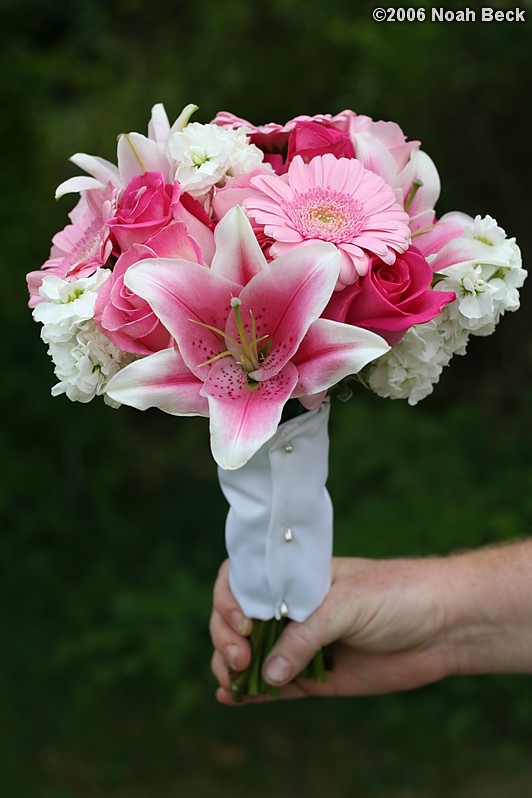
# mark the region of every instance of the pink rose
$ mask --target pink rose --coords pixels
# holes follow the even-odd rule
[[[285,172],[290,163],[296,155],[300,155],[306,164],[315,156],[330,153],[339,158],[343,157],[350,158],[355,158],[355,150],[348,134],[339,130],[330,123],[310,120],[306,121],[298,121],[289,136],[287,157],[284,167]]]
[[[433,273],[430,265],[416,248],[411,246],[404,254],[398,254],[394,263],[390,265],[383,262],[376,256],[371,258],[368,273],[354,284],[334,293],[323,315],[330,319],[365,328],[380,335],[392,346],[399,341],[403,334],[413,325],[427,322],[438,315],[445,305],[457,298],[453,292],[434,291],[431,287]]]
[[[217,125],[234,129],[245,126],[249,132],[249,140],[264,152],[264,163],[269,163],[277,175],[286,172],[290,162],[296,154],[300,154],[306,162],[315,156],[329,152],[338,157],[356,157],[349,133],[349,125],[354,114],[350,111],[344,111],[334,116],[329,114],[312,116],[303,115],[295,117],[283,125],[273,123],[257,126],[228,112],[219,112],[213,121]]]
[[[166,184],[163,175],[157,172],[145,172],[130,180],[119,199],[115,215],[107,221],[113,240],[118,248],[119,252],[124,252],[134,244],[142,244],[164,226],[170,223],[174,217],[173,210],[179,201],[180,193],[179,183],[172,184]]]
[[[196,242],[187,232],[187,226],[182,222],[175,221],[161,230],[148,240],[147,245],[135,244],[119,257],[111,276],[103,285],[98,295],[95,307],[95,319],[105,334],[117,347],[123,351],[139,355],[147,355],[173,345],[170,334],[154,314],[147,302],[133,293],[124,283],[124,276],[130,266],[143,259],[158,257],[177,258],[201,263],[201,251]]]
[[[212,207],[215,219],[219,221],[230,210],[236,205],[243,206],[244,202],[250,195],[254,194],[255,190],[251,184],[251,179],[258,175],[272,174],[264,169],[258,169],[247,173],[229,178],[223,187],[216,189],[212,201]]]

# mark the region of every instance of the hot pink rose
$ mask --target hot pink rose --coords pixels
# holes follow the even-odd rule
[[[394,263],[390,265],[383,262],[376,256],[372,257],[367,274],[351,286],[334,293],[323,315],[330,319],[365,328],[380,335],[392,346],[399,341],[403,334],[413,325],[428,322],[442,311],[444,306],[456,298],[453,292],[433,291],[431,287],[433,273],[430,265],[416,248],[411,246],[404,254],[398,254]]]
[[[146,245],[134,244],[119,257],[111,276],[100,289],[95,307],[95,319],[108,338],[121,350],[138,355],[147,355],[169,347],[172,342],[170,334],[154,314],[147,302],[133,293],[124,283],[124,276],[130,266],[143,259],[158,257],[169,258],[178,258],[195,262],[201,262],[201,252],[195,240],[187,232],[187,226],[182,222],[173,222],[149,239]]]
[[[343,157],[350,158],[355,158],[355,150],[348,134],[339,130],[330,123],[308,120],[297,122],[289,135],[287,156],[283,172],[287,169],[290,163],[296,155],[300,155],[306,164],[315,156],[330,153],[339,158]]]
[[[131,179],[119,199],[115,215],[107,221],[113,240],[117,246],[119,252],[124,252],[134,244],[143,244],[160,229],[171,222],[174,217],[173,211],[175,206],[179,203],[180,191],[179,183],[172,184],[166,184],[163,175],[157,172],[145,172]]]

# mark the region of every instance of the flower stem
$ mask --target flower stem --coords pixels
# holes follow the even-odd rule
[[[254,619],[253,624],[253,630],[250,638],[251,652],[251,661],[249,666],[245,671],[239,672],[229,671],[231,690],[235,702],[241,703],[245,695],[254,696],[264,696],[277,697],[279,693],[279,688],[268,684],[262,676],[262,667],[265,660],[279,638],[289,620],[284,618],[278,620],[274,618],[266,621]],[[297,678],[310,678],[324,683],[327,679],[327,670],[331,669],[326,649],[321,649]]]

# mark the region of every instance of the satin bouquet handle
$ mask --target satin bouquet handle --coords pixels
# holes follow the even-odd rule
[[[325,402],[319,408],[282,423],[276,432],[243,467],[237,470],[218,469],[219,483],[230,506],[225,525],[226,545],[230,561],[230,586],[245,615],[254,620],[253,654],[249,672],[242,676],[240,682],[246,681],[247,693],[259,692],[260,666],[283,628],[282,619],[288,618],[302,623],[321,603],[330,588],[330,568],[333,540],[333,507],[326,485],[328,470],[329,438],[328,433],[329,403]]]

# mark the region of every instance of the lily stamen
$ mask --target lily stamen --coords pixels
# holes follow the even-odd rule
[[[263,347],[259,346],[269,338],[267,334],[257,337],[256,322],[253,312],[249,311],[251,322],[251,337],[243,322],[240,312],[241,300],[237,297],[232,297],[230,304],[235,316],[235,320],[240,339],[239,341],[229,334],[222,330],[213,326],[195,319],[189,320],[212,331],[233,345],[234,349],[228,349],[199,364],[199,367],[210,364],[224,357],[232,356],[237,364],[241,366],[248,373],[257,370],[267,355],[262,351]]]

